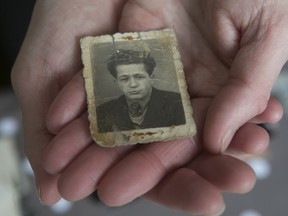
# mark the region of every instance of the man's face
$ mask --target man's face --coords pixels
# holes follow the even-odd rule
[[[119,86],[128,100],[141,100],[148,96],[151,91],[152,87],[153,80],[152,79],[146,71],[144,66],[145,65],[141,63],[139,64],[119,65],[116,67],[117,73],[117,82]]]

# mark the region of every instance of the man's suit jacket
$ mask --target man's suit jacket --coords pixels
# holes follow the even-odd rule
[[[182,96],[178,93],[167,91],[160,90],[153,88],[150,100],[147,106],[147,110],[143,121],[141,125],[135,125],[131,120],[129,113],[129,109],[124,95],[114,100],[109,101],[97,107],[97,120],[98,124],[99,132],[104,132],[121,131],[130,130],[138,128],[149,128],[166,127],[180,125],[185,124],[185,117],[181,97]]]

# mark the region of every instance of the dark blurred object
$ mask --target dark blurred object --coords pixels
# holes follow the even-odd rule
[[[6,88],[11,86],[10,77],[10,72],[25,35],[31,16],[35,0],[11,0],[7,1],[3,0],[0,3],[0,24],[1,28],[0,41],[0,89]]]

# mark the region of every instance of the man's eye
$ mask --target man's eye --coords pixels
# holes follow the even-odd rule
[[[121,80],[119,81],[124,82],[128,82],[128,78],[127,77],[123,77],[119,79]]]
[[[136,75],[135,78],[136,79],[138,80],[143,79],[146,77],[142,75]]]

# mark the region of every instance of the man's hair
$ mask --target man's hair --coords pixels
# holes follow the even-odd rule
[[[111,75],[117,78],[117,73],[116,68],[118,65],[122,65],[137,64],[143,63],[145,68],[146,72],[151,76],[156,65],[155,59],[151,56],[150,52],[143,51],[125,50],[117,50],[110,58],[107,62],[107,69],[110,71]]]

